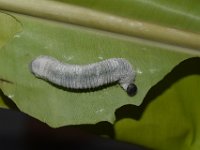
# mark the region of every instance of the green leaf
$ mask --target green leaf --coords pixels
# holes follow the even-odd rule
[[[0,21],[1,19],[0,26],[0,34],[1,32],[0,36],[1,34],[0,39],[0,48],[4,46],[18,31],[19,33],[21,29],[21,25],[17,20],[17,19],[10,15],[4,13],[0,13]]]
[[[163,47],[154,46],[139,40],[128,38],[121,38],[110,34],[69,25],[65,25],[57,23],[24,16],[17,16],[23,25],[23,32],[18,34],[18,38],[12,41],[5,47],[1,51],[2,55],[0,57],[0,71],[3,77],[15,84],[9,84],[9,83],[1,85],[1,88],[6,95],[12,95],[14,101],[21,110],[45,122],[54,127],[73,124],[81,124],[96,123],[100,121],[107,121],[112,122],[115,120],[114,113],[116,109],[126,104],[131,104],[140,105],[146,93],[152,85],[156,84],[166,73],[170,71],[173,66],[185,59],[192,56],[188,54],[174,51],[170,51]],[[44,81],[34,77],[29,70],[29,65],[31,61],[39,55],[48,55],[53,56],[65,62],[79,64],[85,64],[100,61],[101,58],[105,59],[113,57],[123,57],[130,61],[138,73],[136,81],[139,91],[135,97],[130,97],[121,89],[119,85],[108,87],[101,90],[84,92],[79,93],[60,89]],[[161,69],[160,63],[165,62]],[[7,68],[13,68],[11,69],[5,69],[5,63]]]
[[[200,125],[200,108],[199,110],[200,102],[199,100],[200,96],[199,88],[200,90],[200,70],[199,72],[200,58],[196,59],[193,59],[186,61],[179,66],[163,80],[153,88],[150,91],[147,95],[143,104],[138,108],[137,113],[143,109],[141,118],[138,119],[128,118],[120,120],[115,124],[115,131],[117,139],[133,143],[136,143],[152,149],[173,150],[194,150],[199,149],[200,141],[199,135],[200,135],[199,129]]]
[[[96,1],[88,0],[55,0],[58,1],[64,2],[68,4],[70,4],[77,5],[104,12],[111,14],[112,14],[126,18],[134,19],[138,20],[142,20],[156,24],[183,30],[196,32],[200,32],[200,16],[199,1],[197,0],[189,0],[191,1],[185,0],[140,0],[94,0]]]
[[[35,0],[28,0],[30,1],[22,0],[15,0],[14,4],[12,0],[0,0],[0,9],[17,12],[20,13],[48,19],[84,26],[91,28],[95,28],[116,33],[124,34],[126,35],[143,38],[170,44],[199,49],[200,47],[200,39],[199,35],[193,32],[187,32],[182,30],[178,30],[175,28],[170,28],[167,26],[160,26],[158,21],[153,24],[149,22],[141,21],[107,13],[101,12],[86,8],[67,4],[61,3],[54,1],[41,0],[36,3]],[[189,16],[182,13],[177,17],[179,17],[179,19],[181,14],[189,22],[191,18],[194,20],[191,24],[196,24],[196,20],[200,19],[194,14],[189,15]],[[156,7],[155,3],[149,3]],[[151,13],[152,11],[146,9]],[[138,9],[143,12],[139,7]],[[169,13],[168,11],[168,15],[172,15]],[[167,20],[170,22],[173,20]],[[161,7],[162,5],[157,4]],[[146,5],[146,2],[143,3]],[[188,27],[188,23],[186,24]],[[182,27],[183,25],[179,26]],[[183,12],[179,11],[177,12]]]
[[[149,89],[163,78],[171,69],[182,61],[188,58],[199,55],[199,51],[160,43],[161,42],[196,48],[200,48],[200,38],[198,34],[177,30],[153,24],[142,22],[91,10],[84,8],[67,5],[50,1],[38,1],[38,3],[32,0],[28,1],[20,0],[13,1],[7,0],[0,0],[0,8],[9,11],[26,14],[25,16],[19,14],[11,13],[23,24],[23,31],[17,34],[17,37],[0,50],[0,75],[6,80],[11,82],[0,84],[2,91],[14,101],[20,110],[54,127],[76,124],[93,124],[102,121],[108,121],[113,123],[115,120],[115,110],[124,105],[129,104],[140,105]],[[133,97],[129,97],[118,85],[109,86],[101,89],[101,90],[77,92],[70,90],[63,90],[33,76],[30,71],[29,66],[30,62],[39,55],[49,55],[67,63],[82,64],[94,63],[103,59],[114,57],[123,57],[130,61],[137,72],[136,83],[139,89],[137,95]],[[115,32],[115,34],[94,29],[95,28]],[[41,19],[28,16],[28,15],[39,16]],[[149,39],[150,41],[137,38],[134,36]],[[77,25],[70,25],[65,22],[76,24]],[[50,19],[54,21],[48,21],[43,18]],[[76,26],[81,25],[86,27]],[[61,21],[61,23],[55,21]]]
[[[4,13],[0,13],[0,21],[1,19],[0,24],[0,48],[1,48],[9,41],[13,38],[16,33],[21,31],[21,25],[17,20],[17,19],[10,15]],[[0,107],[4,108],[8,108],[8,107],[3,100],[1,94],[0,97]],[[8,82],[1,76],[2,74],[0,73],[0,84],[3,84],[3,82]]]

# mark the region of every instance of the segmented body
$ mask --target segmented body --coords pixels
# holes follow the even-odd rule
[[[76,89],[82,89],[93,88],[101,86],[105,84],[107,84],[118,81],[121,86],[122,86],[126,91],[129,85],[129,84],[134,83],[133,82],[135,78],[135,73],[130,63],[126,60],[122,58],[113,58],[109,59],[99,62],[91,64],[85,65],[76,65],[63,63],[54,58],[47,56],[40,56],[31,62],[31,70],[36,77],[41,78],[45,80],[47,80],[57,85],[69,88]]]

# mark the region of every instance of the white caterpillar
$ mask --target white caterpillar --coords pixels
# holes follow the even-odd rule
[[[101,86],[105,84],[107,84],[118,81],[122,88],[126,91],[127,91],[128,95],[132,96],[136,93],[137,89],[136,85],[134,84],[133,83],[135,79],[135,72],[132,68],[131,64],[126,60],[122,58],[113,58],[109,59],[96,63],[85,65],[78,65],[66,64],[59,61],[54,58],[47,56],[40,56],[33,60],[30,65],[30,68],[33,74],[37,77],[51,82],[57,85],[62,86],[67,88],[78,89],[82,89],[93,88]]]

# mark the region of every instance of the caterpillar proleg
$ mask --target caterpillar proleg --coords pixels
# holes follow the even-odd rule
[[[113,58],[101,61],[96,63],[84,65],[80,65],[68,64],[61,62],[54,58],[49,56],[39,56],[31,62],[30,67],[32,73],[37,77],[48,81],[60,86],[73,89],[87,89],[94,88],[107,84],[115,82],[118,82],[125,91],[127,92],[129,96],[132,96],[136,93],[137,89],[136,85],[133,83],[135,79],[136,74],[131,65],[128,61],[122,58]]]

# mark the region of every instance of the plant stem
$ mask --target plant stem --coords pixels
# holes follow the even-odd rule
[[[85,26],[90,28],[94,28],[122,34],[126,35],[133,36],[160,42],[169,43],[174,45],[178,45],[183,47],[187,47],[196,49],[200,49],[200,34],[197,34],[180,30],[175,29],[162,26],[125,18],[113,15],[100,12],[90,9],[58,2],[55,1],[43,0],[0,0],[0,9],[28,15],[59,21],[69,23]]]

